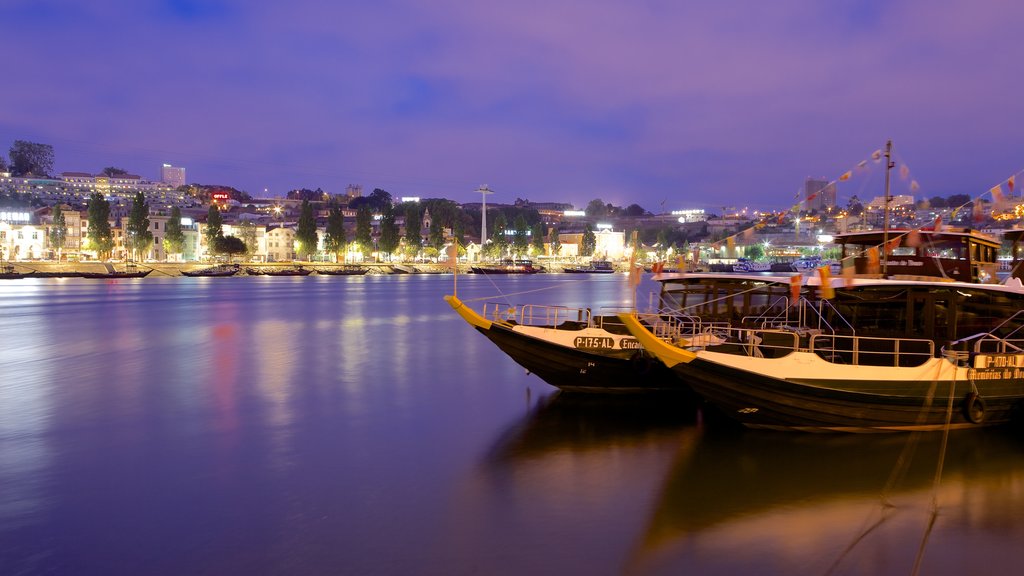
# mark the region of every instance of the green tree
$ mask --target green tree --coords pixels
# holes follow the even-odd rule
[[[581,256],[592,256],[596,248],[596,236],[589,223],[585,227],[582,238],[581,247]]]
[[[214,251],[218,254],[227,254],[230,261],[234,256],[247,254],[249,248],[242,239],[234,236],[228,236],[220,236],[214,239]]]
[[[256,253],[258,249],[257,230],[256,224],[249,220],[244,220],[239,226],[239,237],[245,245],[246,249],[245,253],[247,256]]]
[[[557,226],[553,226],[550,232],[549,244],[552,257],[558,257],[560,252],[561,245],[559,235],[559,230]]]
[[[99,258],[107,260],[114,246],[113,237],[109,221],[110,209],[109,202],[103,197],[102,193],[96,192],[91,195],[87,206],[88,220],[88,237],[90,248],[96,251]]]
[[[746,246],[744,251],[745,257],[751,260],[755,260],[759,261],[764,259],[766,255],[763,246],[760,244],[753,244]]]
[[[223,219],[218,208],[215,204],[211,204],[208,210],[206,225],[203,232],[204,238],[206,239],[208,248],[211,254],[217,254],[217,240],[223,237]]]
[[[389,255],[393,254],[400,244],[400,239],[399,230],[397,225],[393,208],[389,205],[385,205],[382,213],[380,229],[379,250]]]
[[[308,199],[302,201],[299,219],[298,219],[295,238],[299,245],[298,253],[301,259],[310,260],[317,250],[319,240],[319,236],[316,227],[316,222],[311,205]]]
[[[646,212],[642,207],[634,203],[625,208],[623,212],[624,216],[635,218],[644,216]]]
[[[544,253],[543,223],[538,222],[533,227],[531,231],[531,242],[534,249],[535,253],[540,254]]]
[[[502,257],[505,255],[508,244],[508,240],[505,232],[507,228],[507,221],[503,213],[499,212],[494,219],[492,231],[492,236],[489,237],[494,250],[488,253],[493,256]]]
[[[50,245],[57,251],[57,256],[59,262],[61,259],[62,251],[66,244],[67,238],[67,231],[66,219],[62,211],[60,203],[54,206],[52,214],[52,225],[50,229],[48,237]]]
[[[164,249],[167,254],[182,254],[184,246],[184,235],[181,222],[181,211],[179,207],[175,206],[171,211],[170,217],[165,226],[163,245]]]
[[[372,214],[369,206],[365,205],[357,209],[356,218],[356,236],[355,240],[360,250],[364,257],[369,255],[373,250],[372,225]]]
[[[138,191],[133,201],[126,230],[126,244],[132,258],[137,260],[150,248],[153,242],[153,235],[150,229],[149,206],[142,191]]]
[[[9,151],[11,166],[11,171],[14,176],[23,176],[29,174],[40,176],[48,176],[52,170],[54,158],[53,146],[46,144],[35,143],[16,139]]]
[[[598,218],[607,215],[608,210],[606,205],[602,199],[593,199],[588,204],[585,210],[587,216],[593,218]]]
[[[404,211],[406,232],[405,237],[406,244],[411,248],[415,248],[417,253],[422,245],[422,214],[417,203],[411,201],[405,205]]]
[[[126,175],[129,173],[125,170],[120,168],[114,167],[107,167],[102,170],[102,174],[109,177]]]
[[[428,235],[428,245],[436,250],[440,250],[445,244],[444,231],[444,227],[438,219],[432,219]]]
[[[330,209],[325,232],[325,248],[330,252],[336,254],[336,261],[342,262],[347,240],[344,225],[344,216],[341,206],[335,205]]]
[[[529,228],[525,218],[522,214],[516,216],[514,223],[513,250],[516,255],[520,256],[525,253],[529,244],[528,232]]]

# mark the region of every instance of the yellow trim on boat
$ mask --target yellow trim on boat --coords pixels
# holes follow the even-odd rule
[[[618,314],[619,318],[632,335],[636,338],[643,348],[663,362],[667,367],[671,368],[680,363],[688,363],[697,357],[695,353],[667,343],[653,335],[639,320],[635,314],[629,313]]]
[[[468,323],[473,327],[488,330],[491,328],[492,322],[488,320],[464,304],[455,295],[445,295],[444,300]]]

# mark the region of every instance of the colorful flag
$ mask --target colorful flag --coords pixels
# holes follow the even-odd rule
[[[899,172],[901,179],[906,180],[910,173],[909,168],[906,164],[901,164],[899,168]]]
[[[921,245],[921,237],[920,233],[917,229],[913,229],[907,234],[907,238],[905,242],[906,246],[915,248]]]
[[[913,192],[917,192],[920,188],[920,187],[919,183],[915,180],[911,180],[910,186],[910,190]]]
[[[796,274],[790,277],[791,301],[790,306],[795,306],[799,300],[802,277],[800,274]]]
[[[743,233],[744,237],[745,240],[748,241],[752,239],[754,234],[754,227],[750,227],[750,228],[745,229]]]
[[[936,217],[933,228],[935,232],[941,232],[943,227],[942,222],[942,218],[941,214]]]
[[[821,285],[821,297],[824,299],[830,299],[834,297],[834,290],[831,284],[830,266],[824,265],[817,269]]]
[[[855,269],[855,259],[852,255],[843,259],[841,264],[842,266],[842,275],[844,279],[844,283],[847,288],[852,287],[854,283]]]
[[[888,241],[885,247],[885,254],[888,255],[895,251],[895,249],[899,247],[901,242],[901,236],[897,236]]]
[[[857,164],[856,168],[861,169],[865,168],[867,164],[867,160],[862,160]]]
[[[879,251],[877,247],[872,247],[867,250],[867,265],[866,270],[868,274],[877,274],[880,272]]]
[[[983,219],[982,202],[980,197],[973,199],[972,216],[972,220],[976,223],[981,222]]]
[[[994,203],[995,202],[1001,202],[1003,198],[1003,194],[1002,192],[1001,185],[997,185],[990,189]]]
[[[873,159],[876,163],[879,162],[882,156],[882,152],[879,148],[879,150],[874,151],[871,155],[872,161]]]
[[[839,177],[839,181],[845,181],[849,180],[852,176],[852,171],[848,171],[844,173]]]
[[[733,258],[735,254],[735,236],[731,236],[726,239],[727,249],[727,258]]]
[[[1013,193],[1014,192],[1015,182],[1015,178],[1014,176],[1010,176],[1007,181],[1008,186],[1011,197]]]

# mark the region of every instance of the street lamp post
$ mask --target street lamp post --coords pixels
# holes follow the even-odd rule
[[[493,193],[485,183],[476,191],[482,195],[481,233],[481,253],[486,244],[486,237],[487,233],[486,228],[486,196]]]

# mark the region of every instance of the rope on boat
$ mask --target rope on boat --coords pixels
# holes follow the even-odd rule
[[[855,535],[853,539],[825,572],[826,576],[833,574],[844,559],[870,534],[891,518],[897,507],[890,501],[890,495],[903,480],[907,473],[923,434],[919,431],[912,431],[909,435],[881,492],[879,504],[881,510],[879,518],[869,524],[874,510],[865,518],[865,526]],[[923,424],[931,407],[944,364],[938,362],[936,374],[931,381],[931,385],[926,395],[924,404],[916,419],[916,424]],[[947,412],[947,433],[951,414],[951,399],[949,408]],[[924,542],[918,553],[919,559],[923,553]],[[941,452],[945,453],[945,443]],[[952,366],[955,375],[956,365]],[[940,469],[942,464],[942,458],[940,458]],[[951,389],[951,398],[953,393]]]
[[[566,287],[567,285],[585,282],[594,281],[596,278],[584,278],[562,281],[555,284],[530,290],[508,293],[503,293],[497,285],[491,275],[483,275],[487,276],[492,285],[498,293],[497,295],[463,299],[462,302],[467,303],[490,300],[501,298],[511,306],[512,305],[507,297],[534,293]]]
[[[953,365],[954,376],[951,382],[949,396],[947,402],[946,418],[943,433],[939,456],[934,477],[931,506],[929,521],[922,538],[911,574],[918,576],[925,549],[938,516],[939,509],[938,496],[947,449],[952,417],[956,385],[956,371],[957,365],[955,361]]]

